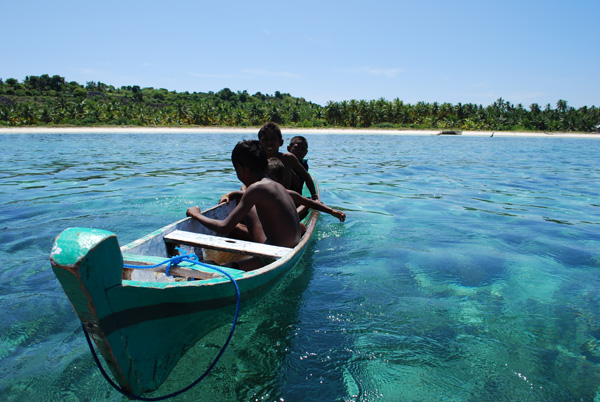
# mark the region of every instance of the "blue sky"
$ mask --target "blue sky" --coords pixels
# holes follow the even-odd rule
[[[323,105],[330,101],[399,98],[406,103],[427,102],[471,103],[489,105],[499,98],[528,107],[533,103],[555,105],[559,99],[567,100],[570,106],[600,106],[600,0],[409,1],[327,1],[214,1],[150,1],[130,0],[74,1],[0,0],[0,79],[15,78],[21,81],[28,75],[56,74],[76,82],[100,81],[114,86],[131,85],[195,92],[218,91],[227,87],[234,91],[273,93],[278,90]]]

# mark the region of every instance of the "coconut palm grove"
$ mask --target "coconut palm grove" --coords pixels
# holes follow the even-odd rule
[[[217,92],[180,92],[135,85],[116,87],[100,82],[90,81],[83,85],[60,76],[44,74],[40,76],[28,76],[21,82],[14,78],[0,79],[0,126],[121,126],[194,127],[239,127],[258,126],[271,120],[283,126],[303,128],[349,128],[438,129],[557,132],[597,132],[600,128],[600,110],[597,106],[571,107],[566,100],[559,99],[555,105],[517,105],[500,98],[490,105],[437,103],[419,102],[415,104],[405,103],[399,98],[392,99],[330,101],[324,106],[277,91],[273,95],[232,90],[225,88]]]

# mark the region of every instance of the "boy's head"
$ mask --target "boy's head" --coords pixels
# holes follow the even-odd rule
[[[289,152],[296,156],[296,157],[300,162],[307,155],[308,151],[308,143],[305,137],[301,136],[294,136],[290,141],[290,143],[287,148]]]
[[[231,157],[233,165],[237,169],[236,164],[247,168],[253,172],[257,172],[261,173],[266,171],[267,167],[267,157],[259,141],[253,140],[248,140],[244,141],[240,141],[233,149]]]
[[[283,182],[284,170],[284,166],[280,159],[276,158],[268,158],[268,166],[266,170],[269,177],[273,180],[281,184]]]
[[[270,122],[264,125],[260,129],[258,133],[258,137],[260,142],[264,149],[268,157],[277,155],[279,151],[279,147],[283,145],[283,140],[281,131],[279,127],[276,123]]]

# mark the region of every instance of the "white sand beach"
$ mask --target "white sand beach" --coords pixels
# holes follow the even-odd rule
[[[64,134],[107,133],[123,134],[132,133],[160,133],[171,132],[200,134],[205,133],[243,133],[254,134],[258,132],[259,127],[251,127],[245,128],[235,127],[141,127],[125,126],[127,127],[0,127],[0,134],[28,134],[32,133],[47,134]],[[441,130],[406,130],[384,129],[361,129],[339,128],[290,128],[282,127],[283,135],[325,134],[337,135],[438,135]],[[600,138],[600,133],[544,133],[522,132],[484,131],[462,131],[462,136],[486,137],[542,137],[549,138],[553,137],[570,138]]]

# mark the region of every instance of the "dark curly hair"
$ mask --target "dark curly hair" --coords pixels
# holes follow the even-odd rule
[[[241,165],[249,168],[254,171],[265,172],[267,168],[268,162],[266,154],[259,141],[255,140],[246,140],[238,142],[232,152],[231,157],[232,163]]]
[[[269,177],[273,180],[277,182],[282,183],[284,174],[284,166],[282,162],[277,158],[273,157],[268,159],[268,166],[266,171]]]
[[[258,133],[258,138],[261,139],[263,135],[264,135],[269,132],[274,132],[278,137],[281,141],[283,139],[281,131],[277,123],[272,122],[268,122],[261,127]]]

